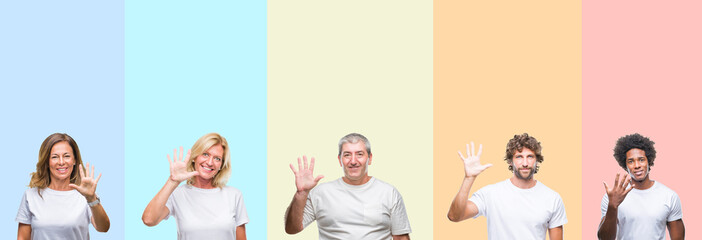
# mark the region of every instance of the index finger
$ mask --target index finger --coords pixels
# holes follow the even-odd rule
[[[312,157],[310,162],[309,169],[312,173],[314,169],[315,159],[316,158]]]
[[[481,143],[479,146],[478,154],[477,155],[478,157],[481,156],[482,152],[483,145]]]

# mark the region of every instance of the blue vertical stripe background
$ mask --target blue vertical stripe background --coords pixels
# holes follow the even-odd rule
[[[39,148],[43,140],[52,133],[61,132],[71,135],[78,144],[83,160],[94,165],[97,172],[103,174],[98,184],[97,192],[111,221],[111,227],[108,233],[98,233],[90,226],[90,239],[124,239],[124,82],[124,7],[122,1],[0,1],[0,114],[0,140],[4,165],[3,178],[8,190],[0,200],[0,239],[16,239],[18,224],[15,219],[22,195],[30,180],[30,173],[36,170]]]

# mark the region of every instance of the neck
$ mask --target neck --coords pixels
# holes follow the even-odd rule
[[[70,182],[69,179],[65,179],[59,180],[52,177],[51,180],[51,181],[48,187],[49,188],[53,190],[60,191],[67,191],[72,190],[69,186]]]
[[[532,178],[528,179],[522,179],[515,176],[514,176],[510,178],[510,182],[517,187],[523,189],[528,189],[534,187],[536,184],[536,180]]]
[[[644,190],[649,188],[653,186],[654,182],[652,179],[651,181],[648,175],[641,181],[632,180],[633,185],[634,185],[633,187],[639,190]]]
[[[368,182],[371,178],[370,176],[366,175],[357,180],[354,180],[350,179],[347,177],[346,176],[342,177],[342,180],[346,183],[352,185],[362,185]]]
[[[199,176],[198,175],[195,179],[194,183],[193,181],[193,186],[204,189],[210,189],[214,188],[213,184],[212,183],[212,179],[204,179]]]

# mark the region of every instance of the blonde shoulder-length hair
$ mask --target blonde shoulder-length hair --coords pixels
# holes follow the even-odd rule
[[[36,172],[31,173],[31,179],[29,185],[30,189],[36,187],[39,191],[49,186],[51,182],[50,171],[49,166],[51,151],[54,145],[61,142],[66,142],[72,147],[74,163],[70,177],[70,183],[79,185],[81,181],[81,178],[78,167],[82,166],[82,160],[78,146],[74,139],[67,134],[63,133],[54,133],[46,138],[41,145],[39,152],[38,161],[36,165]]]
[[[212,182],[213,187],[221,187],[225,186],[229,179],[231,173],[230,154],[230,150],[226,139],[217,133],[210,133],[203,136],[195,142],[191,149],[191,154],[188,160],[187,170],[188,172],[195,171],[195,159],[213,146],[220,144],[223,149],[223,162],[220,170],[216,174]],[[195,182],[195,177],[191,177],[186,183],[191,185]]]

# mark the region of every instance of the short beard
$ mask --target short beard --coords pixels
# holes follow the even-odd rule
[[[524,180],[532,180],[535,173],[535,166],[532,167],[530,172],[528,176],[527,177],[523,177],[519,171],[519,170],[520,169],[513,165],[514,166],[512,166],[514,170],[513,171],[514,175],[519,179]]]

